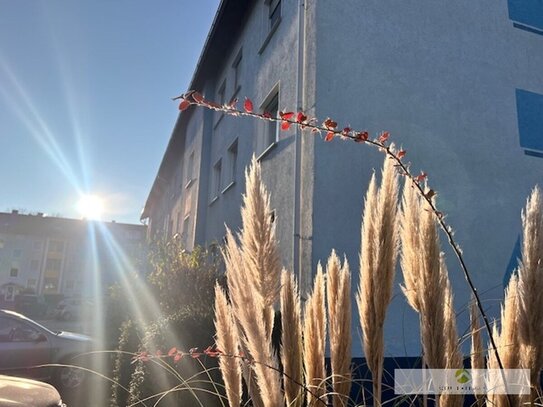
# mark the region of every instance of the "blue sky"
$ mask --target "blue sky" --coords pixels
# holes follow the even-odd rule
[[[178,114],[177,105],[170,99],[187,89],[218,4],[220,0],[165,0],[155,1],[133,0],[0,0],[0,211],[15,209],[76,218],[82,216],[75,210],[80,193],[91,193],[102,197],[105,203],[104,220],[137,223]]]

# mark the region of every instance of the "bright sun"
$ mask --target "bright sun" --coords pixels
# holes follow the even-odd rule
[[[77,205],[77,209],[82,216],[87,219],[95,220],[99,220],[103,213],[104,209],[104,205],[103,200],[99,197],[95,195],[82,195]]]

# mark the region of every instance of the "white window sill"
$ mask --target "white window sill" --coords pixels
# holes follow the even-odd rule
[[[232,181],[223,189],[221,193],[223,194],[233,187],[235,185],[235,181],[234,180]]]
[[[219,197],[218,195],[214,197],[210,200],[209,205],[209,206],[213,205],[217,200],[218,202]]]
[[[185,189],[188,189],[194,182],[194,178],[191,178],[190,181],[189,179],[185,185]]]
[[[270,152],[271,151],[277,146],[278,142],[276,141],[272,143],[257,157],[257,161],[259,162],[265,158]]]

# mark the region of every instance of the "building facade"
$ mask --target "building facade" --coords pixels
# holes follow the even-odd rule
[[[515,267],[519,253],[520,212],[532,187],[543,182],[543,10],[540,0],[420,1],[345,0],[340,3],[326,0],[263,0],[251,2],[222,0],[190,85],[218,104],[250,96],[259,111],[300,110],[322,119],[330,116],[340,124],[375,134],[387,129],[393,141],[406,150],[413,172],[425,171],[438,194],[437,203],[456,233],[469,268],[491,315],[497,315],[504,282]],[[148,220],[148,236],[180,234],[187,248],[223,239],[226,224],[236,230],[241,224],[239,211],[244,184],[243,171],[253,154],[259,158],[271,197],[284,265],[297,274],[303,288],[307,288],[319,261],[325,261],[333,248],[345,253],[354,272],[352,290],[356,289],[362,200],[372,172],[381,166],[382,155],[363,145],[340,141],[327,143],[294,127],[283,133],[272,123],[228,116],[201,108],[192,108],[180,113],[141,218]],[[386,327],[388,355],[419,355],[418,320],[399,291],[400,272]],[[453,255],[444,242],[461,330],[466,327],[469,291]],[[353,353],[360,354],[359,336],[354,336]]]
[[[17,210],[10,213],[0,213],[0,307],[12,308],[17,294],[23,292],[56,297],[95,296],[99,290],[119,280],[119,273],[126,273],[131,263],[135,271],[145,266],[146,229],[145,225],[138,225],[80,220],[45,216],[40,213],[33,215],[19,214]]]

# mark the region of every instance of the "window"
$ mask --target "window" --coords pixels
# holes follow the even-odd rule
[[[34,241],[33,244],[33,249],[36,250],[41,250],[41,241]]]
[[[27,282],[27,288],[31,288],[34,289],[36,287],[37,281],[36,279],[28,279]]]
[[[55,240],[51,240],[49,243],[49,252],[55,252],[59,253],[63,252],[64,248],[64,243],[63,241]]]
[[[66,282],[65,287],[66,289],[71,290],[74,288],[74,281],[72,280],[70,280]]]
[[[190,217],[191,216],[186,216],[183,221],[183,226],[181,236],[181,238],[182,245],[185,249],[188,245],[189,231]]]
[[[180,211],[178,211],[176,217],[176,224],[175,229],[176,235],[180,235],[181,233],[181,225],[182,215]]]
[[[187,162],[186,175],[187,173],[186,179],[186,183],[185,187],[188,188],[192,183],[194,176],[193,172],[194,166],[194,150],[190,155]]]
[[[61,267],[61,259],[49,258],[46,261],[46,271],[60,271]]]
[[[280,21],[281,15],[281,0],[269,0],[268,6],[269,18],[269,23],[270,31],[274,29]]]
[[[517,89],[516,94],[518,125],[520,144],[524,150],[525,154],[538,157],[543,157],[543,95],[519,89]]]
[[[22,255],[22,249],[15,249],[13,252],[13,257],[16,258],[20,258]]]
[[[219,159],[215,164],[213,167],[212,177],[212,192],[211,197],[213,203],[218,197],[220,192],[221,184],[222,163],[222,159]]]
[[[225,189],[227,189],[232,185],[233,185],[236,179],[237,166],[238,146],[238,140],[236,139],[230,146],[228,149],[228,174],[227,174],[229,182]]]
[[[17,277],[18,275],[18,268],[14,268],[14,267],[10,269],[10,277]]]
[[[5,243],[3,239],[0,239],[0,249],[4,248]]]
[[[278,141],[279,131],[279,126],[277,121],[265,121],[264,124],[263,133],[258,138],[259,142],[257,148],[257,154],[260,156],[268,151],[268,149]],[[263,110],[272,116],[277,118],[279,107],[279,94],[278,90],[273,90],[270,94],[263,105]]]
[[[512,20],[515,27],[539,34],[543,34],[543,4],[541,0],[508,0],[509,18]]]
[[[9,318],[0,318],[0,342],[34,342],[38,340],[40,334],[37,330],[30,326],[24,323]]]
[[[241,83],[240,82],[241,78],[242,58],[242,51],[240,50],[234,61],[233,66],[232,64],[233,72],[233,78],[234,82],[233,93],[232,99],[236,95],[241,87]]]
[[[58,279],[56,278],[45,278],[44,281],[44,292],[47,293],[56,293],[57,291],[58,283]]]
[[[223,81],[220,87],[219,88],[217,98],[217,103],[220,103],[218,104],[223,105],[225,103],[226,85],[226,80],[223,80]]]
[[[281,21],[281,0],[266,0],[267,10],[265,11],[268,15],[263,18],[267,18],[268,22],[267,33],[263,42],[258,52],[260,54],[262,54],[270,41],[274,33],[279,25]]]
[[[33,259],[32,261],[31,259],[30,269],[33,271],[37,271],[39,268],[39,260],[35,259]]]

